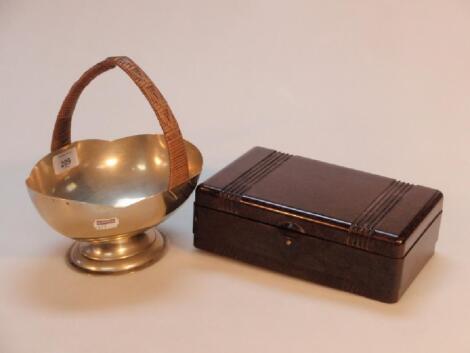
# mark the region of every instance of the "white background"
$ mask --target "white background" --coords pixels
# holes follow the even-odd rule
[[[469,204],[470,200],[470,2],[465,0],[381,1],[155,1],[0,1],[0,203],[0,352],[115,352],[470,352],[470,254]],[[256,144],[440,189],[445,193],[445,210],[437,252],[397,305],[384,304],[203,253],[192,247],[192,198],[160,228],[171,242],[166,256],[151,268],[125,276],[97,277],[76,272],[65,265],[64,256],[71,241],[57,234],[40,219],[27,196],[24,181],[34,163],[48,152],[54,119],[65,93],[82,72],[97,62],[110,55],[129,55],[152,77],[171,104],[185,137],[200,148],[206,161],[201,181]],[[114,70],[101,76],[83,94],[74,117],[73,138],[112,138],[160,130],[144,97],[120,71]]]

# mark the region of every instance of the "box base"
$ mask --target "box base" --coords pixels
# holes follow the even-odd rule
[[[235,215],[201,206],[195,205],[194,226],[194,244],[197,248],[286,274],[388,303],[397,302],[403,293],[433,254],[438,235],[441,214],[440,212],[421,235],[419,239],[403,258],[392,258],[325,240],[240,217]]]

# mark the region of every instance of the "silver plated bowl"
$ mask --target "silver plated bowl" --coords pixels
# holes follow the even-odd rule
[[[203,162],[201,154],[195,146],[183,139],[177,123],[167,103],[156,87],[143,71],[128,57],[110,57],[91,68],[74,84],[64,101],[58,115],[53,134],[51,152],[36,163],[26,181],[30,197],[42,218],[56,231],[75,240],[67,256],[72,264],[83,270],[95,273],[120,273],[135,270],[151,264],[161,257],[164,249],[164,236],[154,228],[186,200],[194,189],[201,171]],[[94,139],[71,142],[70,137],[71,118],[77,101],[82,91],[97,75],[117,66],[128,74],[149,101],[163,130],[163,134],[134,135],[111,141]]]

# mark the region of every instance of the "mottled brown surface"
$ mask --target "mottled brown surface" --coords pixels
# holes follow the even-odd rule
[[[196,247],[253,264],[386,302],[397,301],[431,256],[437,239],[442,209],[442,194],[437,190],[302,157],[294,156],[257,146],[201,184],[196,193],[194,224],[194,243]]]

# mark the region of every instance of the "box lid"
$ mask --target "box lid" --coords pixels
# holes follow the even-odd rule
[[[338,243],[395,258],[403,257],[442,210],[442,195],[439,191],[425,187],[411,184],[380,176],[306,158],[291,155],[260,147],[255,147],[203,183],[199,185],[196,195],[196,204],[230,213],[256,221],[287,229],[290,234],[313,236]]]

